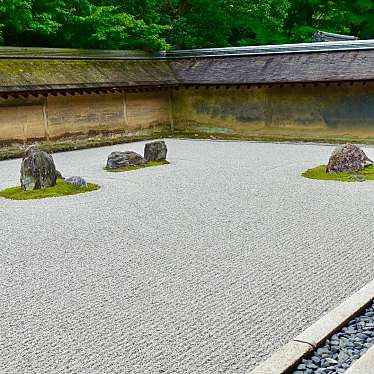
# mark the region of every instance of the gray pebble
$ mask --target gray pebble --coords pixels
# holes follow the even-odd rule
[[[374,346],[374,309],[368,308],[363,315],[357,317],[351,321],[340,331],[331,336],[331,338],[326,340],[325,345],[316,349],[313,355],[308,359],[304,359],[293,374],[342,374],[351,366],[354,361],[359,359],[370,347]]]

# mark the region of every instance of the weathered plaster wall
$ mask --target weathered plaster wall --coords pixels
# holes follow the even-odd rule
[[[374,138],[374,84],[345,83],[340,86],[336,84],[312,86],[254,87],[217,87],[182,88],[172,91],[158,91],[105,94],[63,95],[33,98],[0,99],[0,144],[47,139],[51,140],[71,136],[116,133],[133,133],[155,129],[172,129],[174,125],[176,130],[232,134],[246,136],[262,136],[304,138],[308,137],[328,139],[350,137],[362,139]]]
[[[43,104],[46,98],[30,98],[28,99],[22,98],[16,99],[0,99],[0,143],[22,142],[26,139],[30,138],[35,139],[45,139],[45,134],[44,123]]]
[[[340,86],[336,84],[312,86],[307,86],[259,87],[235,87],[183,88],[173,93],[173,111],[176,130],[189,129],[199,131],[233,133],[245,135],[302,136],[324,137],[349,136],[364,138],[374,136],[374,83],[369,83],[364,86],[360,83],[351,84],[345,83]]]
[[[122,95],[108,94],[105,95],[95,94],[90,95],[74,96],[48,96],[47,103],[48,129],[48,134],[50,138],[57,138],[69,135],[80,134],[93,134],[101,132],[105,133],[123,130],[126,128],[124,120]]]
[[[160,124],[165,124],[170,128],[171,119],[170,116],[170,106],[169,97],[170,93],[167,91],[157,91],[153,92],[147,92],[125,93],[127,117],[127,124],[129,131],[144,130],[156,127]]]
[[[60,138],[77,135],[86,135],[116,133],[131,133],[161,127],[170,128],[170,110],[169,93],[166,91],[137,93],[93,94],[57,96],[40,97],[36,98],[0,99],[0,143],[7,143]]]

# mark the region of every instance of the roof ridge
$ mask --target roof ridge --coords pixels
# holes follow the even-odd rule
[[[249,46],[200,49],[165,51],[158,54],[161,56],[169,59],[178,58],[188,58],[211,57],[237,56],[273,54],[282,54],[305,53],[338,51],[361,50],[365,50],[374,49],[374,39],[368,40],[357,40],[325,42],[301,43],[290,44],[270,45]]]
[[[163,51],[152,53],[135,50],[94,50],[63,48],[13,47],[4,46],[0,48],[0,59],[8,58],[15,59],[64,59],[87,60],[149,60],[212,57],[241,56],[252,55],[281,54],[329,52],[338,51],[361,50],[367,50],[374,49],[374,38],[367,40],[356,40],[338,41],[288,44],[233,47],[181,50]]]

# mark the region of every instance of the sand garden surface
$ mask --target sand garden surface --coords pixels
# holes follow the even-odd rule
[[[308,179],[301,176],[302,171],[326,163],[333,147],[326,145],[177,140],[167,139],[169,165],[141,169],[128,173],[109,173],[104,170],[107,155],[113,150],[133,150],[142,154],[143,142],[64,153],[53,155],[57,168],[67,175],[79,175],[101,186],[99,190],[84,194],[38,200],[18,201],[0,198],[1,265],[0,322],[0,372],[9,374],[70,373],[104,374],[123,373],[150,374],[169,373],[192,374],[245,373],[324,314],[373,278],[374,214],[374,183],[346,183]],[[0,190],[18,184],[20,159],[0,162]],[[363,147],[368,157],[374,158],[374,148]]]

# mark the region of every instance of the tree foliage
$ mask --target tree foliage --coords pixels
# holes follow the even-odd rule
[[[319,30],[355,35],[363,39],[374,38],[374,2],[371,0],[330,0],[326,1],[316,0],[292,0],[292,6],[287,18],[285,30],[290,41],[308,41],[312,31]]]
[[[155,50],[173,48],[202,48],[310,41],[313,31],[320,30],[357,35],[362,39],[374,38],[374,0],[0,0],[0,42],[4,45],[90,48],[133,49]]]

